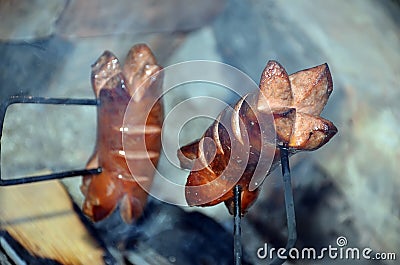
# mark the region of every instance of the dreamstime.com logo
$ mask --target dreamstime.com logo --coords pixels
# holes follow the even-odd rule
[[[324,247],[318,251],[314,248],[301,248],[303,249],[291,248],[287,252],[285,248],[268,248],[268,244],[266,242],[263,247],[260,247],[257,251],[257,257],[260,259],[271,259],[277,257],[281,259],[304,260],[321,260],[325,259],[338,260],[359,260],[363,259],[368,260],[396,260],[396,253],[392,252],[375,252],[370,248],[347,247],[348,243],[347,238],[343,236],[339,236],[336,241],[336,246],[328,245],[328,247]]]

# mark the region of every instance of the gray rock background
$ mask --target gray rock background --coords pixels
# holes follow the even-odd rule
[[[295,1],[229,0],[231,1],[197,2],[187,5],[180,1],[164,1],[162,10],[155,1],[138,1],[134,7],[127,3],[108,7],[113,15],[124,9],[120,16],[107,16],[107,5],[99,1],[89,1],[82,7],[79,1],[71,1],[69,6],[63,0],[50,4],[39,1],[33,1],[28,9],[24,6],[12,10],[30,10],[30,16],[4,15],[12,13],[7,1],[0,3],[0,16],[3,22],[0,26],[0,98],[20,94],[56,97],[93,98],[90,82],[90,66],[105,49],[112,51],[122,60],[133,43],[147,42],[163,66],[194,59],[204,59],[224,62],[242,70],[257,82],[266,62],[271,59],[278,60],[290,73],[327,62],[333,75],[334,91],[323,115],[338,126],[339,132],[322,150],[297,155],[291,159],[299,234],[298,246],[313,246],[320,248],[330,244],[335,246],[337,236],[346,236],[350,246],[369,247],[378,252],[396,252],[399,259],[400,239],[399,174],[400,142],[399,131],[400,113],[397,107],[400,97],[400,9],[398,1],[342,1]],[[96,125],[95,111],[94,107],[52,107],[33,105],[20,105],[11,107],[7,114],[1,145],[1,158],[2,177],[21,176],[33,172],[83,167],[94,146]],[[280,175],[278,170],[265,181],[261,197],[243,220],[243,235],[246,249],[255,264],[266,264],[265,260],[258,260],[254,252],[266,242],[279,246],[284,245],[286,229]],[[231,218],[223,206],[200,209],[222,223],[229,229]],[[166,111],[185,98],[202,93],[199,88],[192,94],[189,87],[168,97]],[[183,137],[182,142],[198,137],[211,121],[202,121],[192,124]],[[159,164],[160,170],[183,182],[187,172],[169,166],[163,159]],[[65,182],[78,203],[82,198],[77,188],[80,180],[76,178]],[[297,264],[350,264],[345,260],[325,260],[316,262],[296,261]],[[229,102],[233,99],[223,92],[204,89],[204,95],[217,95]],[[367,260],[350,261],[355,264],[370,264]],[[83,13],[90,19],[82,20],[76,16]],[[71,13],[74,8],[85,12]],[[392,260],[381,264],[396,264]],[[75,27],[77,22],[83,25],[79,28]]]

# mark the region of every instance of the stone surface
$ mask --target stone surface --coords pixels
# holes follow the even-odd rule
[[[188,1],[177,0],[155,1],[142,0],[138,1],[118,1],[118,3],[111,3],[105,0],[93,0],[83,1],[75,0],[69,1],[63,0],[49,1],[43,0],[23,1],[8,0],[0,2],[0,15],[2,22],[0,29],[0,41],[29,41],[46,38],[55,35],[72,38],[81,37],[107,36],[111,35],[183,31],[187,31],[199,28],[212,21],[224,7],[226,0]]]
[[[47,90],[51,86],[51,82],[59,77],[65,63],[67,62],[69,56],[73,49],[73,44],[65,40],[58,37],[52,37],[45,39],[28,42],[14,43],[0,43],[0,56],[2,59],[0,62],[0,67],[2,70],[0,73],[0,98],[5,98],[14,95],[24,94],[27,95],[38,95]],[[32,74],[32,69],[35,69],[35,74]]]
[[[187,31],[202,27],[213,19],[221,10],[224,6],[225,0],[187,1],[178,0],[152,1],[145,0],[135,1],[124,0],[117,3],[111,3],[106,0],[90,0],[88,1],[70,1],[63,15],[57,23],[57,34],[70,37],[86,37],[104,35],[130,34],[160,32]]]
[[[67,2],[66,0],[55,0],[53,1],[41,0],[21,1],[11,0],[5,0],[0,2],[0,16],[1,20],[0,33],[0,40],[5,41],[9,41],[34,40],[48,37],[54,33],[55,22],[59,17],[63,10]]]

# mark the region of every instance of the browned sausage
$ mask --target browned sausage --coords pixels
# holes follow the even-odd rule
[[[232,214],[233,206],[233,186],[239,183],[242,187],[242,215],[257,198],[260,183],[256,183],[257,187],[253,189],[249,186],[257,165],[266,163],[261,156],[261,151],[273,153],[272,164],[271,168],[266,168],[263,174],[267,175],[279,164],[280,152],[278,146],[283,145],[289,148],[290,154],[305,150],[311,151],[319,148],[330,140],[337,133],[337,128],[329,121],[319,116],[326,103],[333,88],[331,75],[327,63],[295,73],[289,76],[281,65],[275,61],[269,61],[261,76],[260,90],[246,95],[231,108],[224,109],[216,120],[206,131],[200,139],[181,148],[177,153],[183,168],[191,169],[186,185],[186,199],[189,205],[204,206],[209,206],[224,202]],[[276,131],[276,142],[261,141],[262,137],[275,137]],[[239,177],[232,177],[236,172],[240,172]]]
[[[130,223],[141,215],[147,199],[146,190],[150,188],[159,157],[161,145],[161,130],[163,119],[162,103],[158,98],[161,93],[163,76],[160,71],[161,69],[150,49],[145,44],[139,44],[131,47],[122,70],[118,60],[111,52],[107,51],[93,64],[91,77],[93,89],[100,103],[97,110],[98,116],[97,140],[95,150],[87,164],[87,168],[101,167],[103,172],[98,175],[92,175],[84,176],[81,189],[85,197],[83,212],[93,220],[98,221],[108,216],[119,203],[121,215],[124,221]]]

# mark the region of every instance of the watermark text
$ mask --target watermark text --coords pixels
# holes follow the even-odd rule
[[[273,248],[275,247],[268,248],[268,244],[266,242],[263,247],[258,248],[257,253],[257,257],[261,259],[273,258],[278,257],[279,259],[306,260],[316,260],[327,259],[338,260],[336,259],[345,260],[358,260],[362,259],[371,260],[396,260],[396,253],[392,252],[376,252],[369,248],[347,247],[347,240],[344,236],[339,236],[336,241],[336,246],[329,245],[318,250],[315,248],[310,247],[306,247],[301,249],[293,248],[287,250],[284,248]]]

